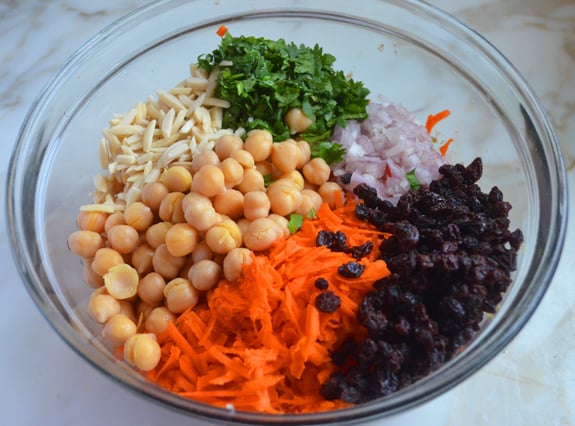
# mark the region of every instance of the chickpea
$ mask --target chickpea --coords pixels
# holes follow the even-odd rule
[[[141,279],[140,280],[138,286],[138,295],[140,299],[151,306],[158,306],[163,300],[164,296],[163,291],[166,284],[164,278],[156,272],[150,272]]]
[[[188,192],[190,193],[186,194],[182,201],[182,207],[184,211],[185,212],[187,208],[191,205],[201,203],[205,203],[203,204],[209,205],[211,204],[211,200],[207,197],[196,192]]]
[[[98,288],[104,285],[102,277],[94,272],[90,263],[92,262],[86,261],[83,266],[83,278],[85,283],[90,287],[94,289]]]
[[[124,219],[127,225],[129,225],[135,229],[140,232],[144,231],[150,227],[154,220],[154,214],[150,208],[141,202],[135,202],[126,207],[124,211]]]
[[[131,301],[129,300],[119,300],[120,304],[120,312],[118,313],[125,315],[135,323],[137,322],[137,319],[134,311],[134,307]]]
[[[211,260],[214,258],[214,254],[207,244],[205,240],[201,240],[198,244],[195,249],[191,254],[192,260],[195,263],[201,260]]]
[[[127,339],[136,334],[137,330],[136,324],[127,316],[121,313],[119,313],[112,316],[106,323],[102,331],[102,335],[106,340],[115,345],[122,345]]]
[[[241,182],[236,188],[244,194],[248,192],[257,191],[264,191],[265,187],[264,178],[262,174],[254,168],[252,169],[246,169]]]
[[[281,237],[283,233],[273,220],[268,218],[260,218],[251,222],[244,237],[244,243],[247,248],[256,251],[267,250],[275,241]]]
[[[159,217],[164,221],[175,223],[180,223],[185,222],[184,214],[182,206],[182,201],[185,195],[180,192],[171,192],[163,199],[160,205],[159,212]]]
[[[250,169],[254,168],[255,164],[255,161],[251,153],[243,149],[239,150],[236,150],[230,154],[230,158],[234,159],[246,169]]]
[[[186,167],[175,165],[176,166],[171,166],[163,173],[161,178],[161,182],[165,185],[169,192],[181,192],[185,193],[188,192],[192,183],[192,175]]]
[[[100,234],[92,231],[82,230],[72,232],[68,238],[68,245],[71,251],[75,254],[86,259],[94,257],[96,251],[104,246],[104,241]]]
[[[253,191],[245,194],[244,199],[243,213],[246,219],[252,221],[259,218],[268,217],[271,206],[270,200],[267,195],[264,191]]]
[[[156,335],[159,335],[164,332],[167,328],[170,321],[174,322],[176,319],[176,317],[170,310],[163,306],[161,306],[153,309],[146,318],[145,323],[145,330]]]
[[[321,185],[328,181],[331,173],[331,169],[327,163],[324,159],[318,157],[311,159],[308,163],[304,165],[302,171],[304,176],[307,181],[315,185]]]
[[[264,177],[267,176],[272,176],[273,172],[274,172],[274,168],[271,162],[267,161],[262,161],[255,164],[255,166],[256,170],[260,172]]]
[[[236,220],[242,217],[244,209],[244,195],[240,191],[233,189],[228,189],[227,191],[221,194],[217,195],[214,199],[214,205],[215,211],[219,213],[227,216],[232,219]]]
[[[150,333],[146,334],[138,333],[127,339],[124,345],[124,359],[125,361],[143,371],[149,371],[157,366],[161,358],[161,348],[156,339],[155,335]]]
[[[181,313],[187,309],[196,305],[199,299],[199,293],[197,289],[193,287],[189,280],[182,278],[175,278],[168,283],[164,289],[164,295],[166,299],[166,306],[171,312],[177,314]]]
[[[205,198],[206,202],[189,203],[186,208],[184,215],[186,222],[191,225],[196,229],[201,232],[205,231],[213,226],[218,222],[219,218],[210,200]]]
[[[244,149],[249,152],[252,156],[255,162],[260,162],[266,160],[271,154],[272,146],[273,142],[273,138],[270,132],[266,130],[255,129],[248,132],[244,145]]]
[[[218,284],[222,271],[221,265],[212,260],[202,260],[193,264],[190,269],[188,275],[188,279],[197,290],[202,291],[207,291],[213,288]]]
[[[124,263],[124,260],[121,254],[115,250],[111,248],[104,247],[95,252],[94,258],[91,264],[93,271],[97,274],[101,276],[105,275],[111,267]]]
[[[96,290],[94,294],[90,297],[88,305],[88,314],[96,321],[103,324],[114,315],[120,313],[120,302],[113,297],[107,294],[99,292]]]
[[[116,225],[125,224],[126,224],[124,217],[123,212],[115,212],[108,216],[106,220],[104,230],[106,234],[109,230],[109,229]]]
[[[216,140],[214,150],[218,157],[221,162],[231,156],[231,152],[242,149],[244,144],[242,140],[239,136],[233,134],[221,136]]]
[[[244,170],[243,166],[236,160],[232,158],[227,158],[221,162],[220,167],[221,170],[224,175],[224,181],[226,188],[232,188],[240,184],[243,178]]]
[[[248,227],[251,222],[251,221],[245,218],[242,218],[236,222],[240,230],[242,235],[245,235],[246,232]]]
[[[336,204],[336,199],[340,198],[343,202],[345,200],[345,196],[341,187],[337,183],[328,181],[320,186],[318,190],[319,195],[322,197],[323,202],[327,203],[330,208],[335,208]]]
[[[225,219],[215,225],[206,232],[205,236],[205,240],[209,248],[216,254],[225,254],[241,245],[242,239],[242,235],[239,227],[233,220]]]
[[[303,190],[305,182],[304,178],[300,172],[296,170],[292,170],[291,172],[285,173],[280,176],[278,180],[283,179],[293,182],[300,191]]]
[[[192,173],[194,174],[198,171],[205,165],[218,165],[220,162],[218,155],[212,150],[210,148],[209,150],[205,150],[194,154],[191,167],[192,169]]]
[[[288,219],[283,216],[276,214],[271,214],[267,217],[272,220],[273,220],[280,230],[284,238],[289,238],[290,234],[290,232],[288,228]]]
[[[193,252],[198,242],[198,234],[195,228],[187,223],[178,223],[171,227],[166,234],[165,239],[165,243],[168,250],[172,256],[181,257],[185,256]]]
[[[137,308],[138,326],[140,326],[144,320],[148,317],[154,308],[155,307],[145,302],[140,300],[137,304]]]
[[[307,141],[303,140],[298,140],[296,143],[302,154],[302,158],[301,160],[295,168],[300,169],[311,160],[311,147]]]
[[[152,270],[152,261],[154,250],[149,244],[143,243],[136,248],[133,252],[131,258],[131,263],[140,275],[146,274]]]
[[[283,173],[292,172],[302,160],[303,155],[300,149],[294,140],[289,139],[285,141],[274,143],[272,150],[271,158],[273,165]]]
[[[116,225],[109,230],[107,234],[108,240],[112,248],[122,254],[132,253],[138,245],[139,241],[139,235],[137,230],[128,225]]]
[[[142,188],[141,193],[142,202],[154,211],[158,210],[162,201],[168,194],[170,192],[164,184],[160,182],[153,182],[145,184]]]
[[[139,276],[136,270],[131,265],[123,263],[123,264],[116,265],[110,268],[108,272],[103,276],[105,287],[109,295],[118,300],[128,299],[136,295],[139,280]]]
[[[224,173],[222,171],[218,166],[212,165],[204,165],[193,175],[192,188],[193,191],[210,198],[222,193],[226,190]]]
[[[295,211],[300,205],[302,201],[302,197],[301,192],[294,183],[282,180],[283,181],[277,181],[268,188],[267,194],[270,200],[272,212],[280,215],[285,216]]]
[[[323,200],[321,196],[315,191],[307,189],[301,190],[302,196],[302,202],[299,207],[295,209],[294,213],[300,214],[306,216],[312,209],[316,211],[322,206]]]
[[[77,225],[79,230],[85,230],[95,232],[99,234],[105,232],[105,224],[109,214],[107,213],[96,211],[80,211],[77,217]]]
[[[180,269],[185,263],[185,258],[180,257],[176,257],[170,254],[165,243],[156,248],[152,261],[154,271],[162,275],[166,279],[171,279],[176,277]]]
[[[313,122],[310,118],[306,116],[301,108],[294,107],[294,108],[289,109],[284,118],[284,121],[289,128],[291,133],[294,134],[303,132],[309,128],[313,123]]]
[[[158,222],[149,227],[146,231],[145,236],[146,241],[154,250],[159,246],[165,242],[165,237],[168,231],[173,225],[172,223],[168,222]]]
[[[223,272],[225,279],[229,282],[233,282],[239,279],[241,275],[243,266],[248,265],[252,262],[252,251],[246,248],[236,248],[229,252],[225,257],[223,263]]]

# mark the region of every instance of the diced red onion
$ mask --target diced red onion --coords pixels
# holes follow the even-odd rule
[[[441,154],[435,150],[430,136],[423,125],[417,122],[407,109],[399,105],[388,103],[370,103],[367,108],[368,116],[362,123],[355,120],[348,121],[345,129],[337,126],[333,132],[332,141],[340,143],[346,150],[344,160],[332,167],[335,177],[351,173],[350,183],[342,185],[351,192],[359,183],[365,183],[375,188],[380,198],[396,203],[400,196],[410,189],[410,184],[405,175],[413,170],[419,183],[424,186],[439,177],[438,168],[446,162]]]

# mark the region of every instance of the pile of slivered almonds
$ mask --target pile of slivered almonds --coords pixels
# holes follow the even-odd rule
[[[102,210],[108,212],[122,210],[125,205],[140,199],[141,190],[144,184],[157,181],[165,167],[169,165],[180,165],[190,168],[194,154],[202,151],[213,150],[214,142],[219,136],[233,133],[228,129],[222,129],[222,111],[229,106],[229,102],[213,97],[216,85],[217,70],[209,75],[195,64],[190,66],[190,76],[168,92],[161,90],[157,90],[158,100],[150,97],[147,102],[140,102],[128,113],[117,116],[110,121],[110,127],[103,131],[104,136],[100,142],[100,161],[102,169],[107,170],[110,174],[96,176],[95,181],[94,205],[83,206],[81,210]],[[118,193],[118,181],[125,185]]]
[[[103,325],[102,334],[113,346],[122,346],[125,360],[143,371],[153,369],[159,361],[161,351],[156,339],[179,314],[194,307],[199,301],[202,293],[211,289],[222,279],[232,282],[240,278],[243,266],[251,262],[252,251],[267,250],[277,239],[290,236],[288,217],[292,214],[307,216],[325,203],[333,207],[337,200],[343,199],[343,189],[331,180],[331,168],[322,158],[311,158],[311,146],[304,140],[273,141],[271,134],[264,130],[245,131],[221,128],[223,109],[229,106],[227,101],[213,97],[217,71],[208,74],[191,65],[191,76],[169,91],[158,91],[158,100],[150,99],[130,111],[111,120],[100,145],[101,164],[105,172],[96,177],[93,203],[81,206],[77,221],[78,230],[68,237],[69,250],[84,259],[84,281],[94,289],[88,305],[88,314]],[[302,114],[287,114],[286,121],[291,128],[301,130],[307,125]]]

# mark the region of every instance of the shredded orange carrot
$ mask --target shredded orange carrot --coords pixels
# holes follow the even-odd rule
[[[223,37],[228,30],[226,26],[222,24],[218,29],[216,32],[217,35],[221,37]]]
[[[431,133],[432,130],[437,123],[442,120],[446,118],[451,114],[450,110],[446,109],[434,115],[428,115],[427,121],[425,126],[428,133]]]
[[[385,176],[390,177],[392,177],[392,172],[390,166],[389,168],[389,164],[386,164],[385,171]]]
[[[444,156],[447,154],[448,149],[450,145],[454,140],[455,139],[451,138],[447,140],[439,149],[441,155]]]
[[[385,262],[377,257],[376,250],[360,260],[366,269],[360,278],[344,278],[337,273],[337,267],[354,259],[348,254],[316,246],[317,233],[321,230],[345,232],[349,245],[358,245],[371,240],[376,248],[387,236],[353,214],[356,202],[349,196],[337,200],[338,207],[332,211],[325,203],[317,212],[317,218],[304,220],[301,230],[289,238],[276,242],[267,252],[254,255],[252,263],[244,268],[241,280],[233,283],[222,280],[216,288],[207,293],[206,302],[181,314],[158,339],[162,349],[162,357],[158,366],[147,374],[150,379],[181,396],[222,407],[233,405],[234,409],[280,414],[287,413],[301,413],[342,408],[348,405],[341,401],[325,401],[320,394],[321,385],[336,370],[330,354],[348,338],[362,330],[356,318],[359,303],[377,280],[389,275]],[[323,313],[315,306],[315,298],[321,292],[313,285],[318,277],[327,278],[330,290],[341,298],[341,307],[334,313]]]

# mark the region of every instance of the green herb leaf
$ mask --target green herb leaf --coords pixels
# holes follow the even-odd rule
[[[295,234],[301,227],[303,223],[303,219],[304,219],[303,215],[297,214],[290,214],[290,218],[287,225],[288,229],[289,230],[291,235]]]
[[[311,143],[311,157],[314,158],[318,157],[323,159],[329,164],[337,163],[342,161],[346,151],[344,147],[337,143],[325,142],[317,142],[315,143]]]
[[[255,128],[262,128],[270,131],[275,141],[281,141],[293,136],[284,121],[285,115],[290,108],[299,107],[314,122],[301,136],[309,142],[322,142],[327,144],[336,123],[343,126],[351,119],[364,120],[367,115],[366,109],[369,91],[363,84],[346,77],[344,73],[333,68],[335,56],[325,53],[319,45],[311,47],[289,43],[282,39],[272,40],[250,36],[233,37],[228,31],[221,39],[218,48],[209,53],[198,57],[198,66],[210,72],[223,60],[231,61],[232,65],[221,67],[217,82],[216,96],[230,101],[231,105],[224,113],[222,126],[233,128],[242,127],[248,131]]]
[[[267,175],[263,175],[264,181],[264,185],[266,188],[270,186],[273,181],[273,179],[272,174],[265,174]]]
[[[315,208],[313,206],[308,212],[306,216],[309,219],[316,219],[317,217],[317,213]]]
[[[415,175],[415,169],[414,169],[404,175],[405,176],[409,183],[411,189],[416,190],[420,188],[420,184],[417,179]]]

